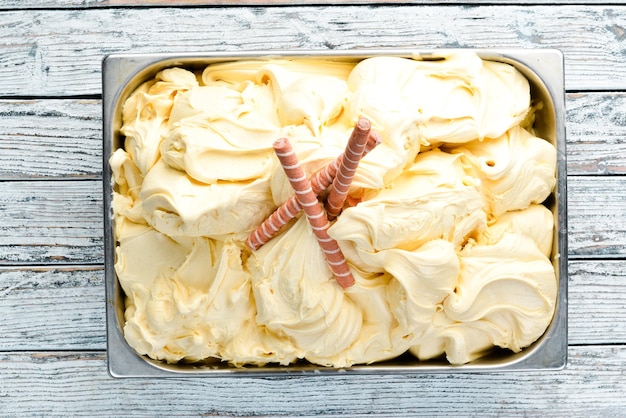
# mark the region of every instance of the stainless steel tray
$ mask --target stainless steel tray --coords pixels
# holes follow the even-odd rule
[[[553,320],[544,335],[518,354],[502,350],[465,365],[453,366],[444,361],[420,361],[408,355],[390,361],[341,369],[320,367],[304,362],[289,366],[275,366],[235,368],[217,360],[190,364],[167,364],[138,355],[126,342],[123,335],[123,316],[124,296],[114,270],[114,254],[115,242],[111,204],[113,188],[108,160],[114,150],[122,146],[123,140],[120,134],[122,107],[125,100],[142,83],[152,78],[158,71],[169,67],[202,68],[213,63],[243,59],[286,57],[306,59],[328,59],[354,62],[374,56],[393,56],[427,60],[451,53],[454,49],[436,50],[385,49],[381,50],[316,51],[273,52],[268,51],[199,53],[195,54],[120,54],[107,56],[103,61],[103,133],[104,224],[107,339],[108,371],[114,377],[249,376],[275,376],[301,374],[331,375],[344,374],[394,374],[509,371],[563,369],[567,358],[567,235],[565,123],[563,57],[560,51],[551,49],[517,50],[494,49],[474,50],[483,59],[508,63],[516,67],[530,82],[532,98],[543,102],[544,106],[537,112],[535,126],[537,135],[548,140],[557,147],[557,185],[547,204],[553,212],[556,225],[553,243],[552,260],[559,280],[557,305]]]

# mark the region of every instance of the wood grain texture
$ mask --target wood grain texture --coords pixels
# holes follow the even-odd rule
[[[102,181],[10,181],[0,183],[0,265],[15,264],[32,264],[103,263],[103,228]]]
[[[102,266],[45,267],[27,266],[23,267],[0,267],[0,329],[0,351],[23,351],[106,350],[105,320],[104,271]],[[569,262],[568,317],[569,343],[575,345],[612,344],[626,344],[626,261],[585,261]]]
[[[24,179],[29,178],[101,178],[102,168],[102,116],[101,100],[56,100],[43,100],[0,101],[0,118],[3,122],[0,126],[0,180]]]
[[[0,351],[57,350],[102,350],[106,348],[104,278],[102,266],[78,266],[72,267],[47,268],[43,267],[15,268],[0,268],[0,337]]]
[[[567,161],[568,159],[567,170],[569,175],[583,175],[626,174],[626,93],[574,93],[566,95]]]
[[[15,96],[94,95],[101,92],[100,67],[102,56],[116,52],[150,53],[165,52],[313,49],[337,49],[407,47],[418,49],[447,47],[516,48],[559,48],[565,53],[566,88],[577,90],[617,90],[626,86],[626,41],[624,16],[626,9],[621,6],[588,7],[584,6],[435,6],[379,5],[371,6],[270,7],[148,8],[114,8],[7,11],[0,12],[0,66],[5,70],[0,82],[0,97]]]
[[[58,0],[51,1],[46,0],[1,0],[0,9],[22,9],[55,8],[100,7],[126,7],[139,6],[143,7],[147,5],[154,6],[170,6],[174,7],[193,6],[265,6],[288,5],[301,5],[303,1],[295,0],[186,0],[182,1],[174,0]],[[339,0],[315,0],[306,2],[310,5],[352,5],[375,4],[403,4],[426,5],[453,4],[466,4],[470,2],[475,5],[493,3],[493,0]],[[551,0],[551,4],[586,4],[589,0]],[[626,0],[603,1],[603,4],[615,5],[626,4]],[[524,0],[525,4],[545,4],[545,0]],[[498,4],[518,4],[519,0],[500,0]]]
[[[215,415],[242,416],[282,415],[297,416],[330,415],[369,416],[378,414],[385,416],[542,416],[582,417],[622,416],[626,410],[626,397],[616,395],[626,392],[623,366],[626,362],[626,346],[608,346],[573,347],[569,348],[569,362],[565,370],[550,372],[421,375],[333,376],[294,376],[278,378],[192,378],[111,380],[106,373],[106,358],[103,352],[51,353],[0,353],[0,396],[3,414],[9,416],[46,416],[53,415],[76,416],[211,416]]]
[[[626,177],[609,176],[611,177],[568,177],[568,250],[570,257],[579,258],[622,258],[626,253]]]
[[[569,344],[605,344],[626,343],[626,264],[623,260],[611,261],[613,260],[593,261],[570,261],[568,270],[568,316]]]
[[[0,229],[0,416],[313,416],[547,416],[580,417],[626,416],[626,267],[626,115],[626,0],[610,0],[601,4],[582,0],[474,1],[407,0],[371,2],[367,0],[314,0],[315,7],[293,0],[146,0],[0,0]],[[277,378],[193,378],[112,380],[106,372],[105,308],[103,260],[101,155],[100,66],[103,55],[116,52],[166,52],[317,49],[408,47],[418,49],[449,47],[559,48],[565,53],[568,183],[569,298],[568,302],[569,362],[564,371],[388,376],[293,376]]]

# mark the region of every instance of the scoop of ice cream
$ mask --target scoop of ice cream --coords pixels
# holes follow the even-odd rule
[[[273,105],[272,91],[266,86],[247,83],[242,91],[236,88],[221,86],[202,86],[177,94],[169,122],[169,130],[161,145],[161,157],[171,167],[183,171],[196,180],[205,183],[214,183],[221,180],[234,181],[242,181],[261,177],[268,171],[272,154],[271,143],[282,134]]]
[[[431,151],[418,156],[416,162],[384,189],[364,196],[363,201],[353,207],[347,208],[329,230],[329,234],[340,242],[343,250],[368,265],[368,255],[386,249],[397,248],[413,250],[434,239],[445,239],[453,243],[454,247],[459,247],[469,235],[476,233],[486,227],[486,216],[483,210],[483,202],[479,193],[471,184],[473,180],[465,175],[458,157],[438,151]]]
[[[363,319],[360,333],[351,346],[347,348],[341,356],[337,356],[342,365],[369,363],[374,359],[381,361],[394,358],[407,351],[411,345],[413,336],[407,328],[398,322],[392,311],[387,295],[389,283],[393,278],[388,274],[366,274],[360,271],[357,266],[352,265],[352,271],[356,284],[346,290],[347,297],[357,305],[362,313]]]
[[[140,198],[140,192],[143,178],[137,166],[128,153],[121,149],[117,149],[112,155],[109,161],[114,183],[117,188],[117,192],[113,194],[112,201],[112,207],[116,216],[122,216],[131,220],[136,223],[144,223],[142,202]]]
[[[125,149],[131,156],[144,176],[159,158],[159,148],[162,138],[167,134],[167,122],[176,94],[181,91],[185,91],[198,85],[195,75],[189,71],[179,68],[171,68],[159,72],[154,79],[143,84],[126,100],[123,107],[122,118],[123,124],[120,131],[126,138],[124,145]]]
[[[184,357],[203,358],[218,354],[201,345],[203,338],[199,333],[195,343],[190,333],[181,328],[181,317],[178,304],[172,296],[174,271],[182,266],[191,250],[191,245],[183,245],[145,225],[129,224],[118,236],[119,243],[116,253],[117,257],[115,266],[118,279],[127,297],[125,316],[126,322],[124,327],[126,339],[132,347],[141,353],[150,353],[154,358],[177,361]],[[211,262],[210,247],[206,245],[204,255],[193,260],[201,263],[194,272],[196,273]],[[202,276],[188,278],[193,281],[209,283],[214,280],[213,269],[209,268],[201,272]],[[203,327],[195,319],[194,324],[202,332]],[[203,248],[196,242],[196,252]],[[179,345],[184,344],[184,348]]]
[[[248,264],[252,277],[254,294],[257,307],[257,322],[275,333],[288,336],[304,354],[305,358],[313,358],[326,364],[335,364],[341,361],[330,359],[341,354],[357,337],[361,328],[362,316],[360,311],[351,300],[347,298],[334,279],[315,237],[305,217],[301,217],[292,227],[283,234],[269,242],[253,254]]]
[[[216,63],[207,66],[202,73],[202,82],[206,85],[218,84],[227,85],[235,85],[245,82],[254,82],[260,84],[266,84],[271,79],[278,84],[278,88],[282,90],[298,78],[305,76],[331,76],[346,80],[355,64],[336,60],[312,59],[295,59],[277,58],[275,59],[239,60]]]
[[[382,268],[394,278],[389,284],[387,290],[387,298],[395,317],[399,323],[412,337],[410,341],[414,343],[422,339],[424,332],[429,328],[437,311],[441,310],[443,301],[454,292],[460,274],[460,263],[454,247],[449,241],[438,239],[428,242],[415,251],[396,249],[382,251],[373,256],[380,259]]]
[[[451,152],[461,154],[469,170],[481,180],[481,189],[486,199],[492,216],[496,217],[512,210],[524,209],[534,203],[542,203],[552,191],[556,182],[556,148],[546,140],[534,136],[521,127],[515,127],[496,139],[480,141],[473,141],[455,149]]]
[[[531,105],[528,81],[514,67],[501,63],[484,61],[474,54],[468,52],[455,54],[438,61],[418,61],[392,57],[376,57],[360,62],[350,74],[348,85],[354,93],[350,108],[353,113],[365,115],[379,128],[384,136],[401,149],[408,142],[417,140],[427,144],[435,142],[458,143],[490,137],[497,137],[522,121]]]
[[[144,225],[135,224],[124,230],[117,252],[116,273],[127,298],[124,330],[127,341],[139,353],[170,362],[176,362],[184,358],[191,361],[214,357],[237,362],[263,362],[270,361],[288,363],[296,360],[296,353],[290,343],[266,332],[254,322],[255,308],[252,298],[249,275],[242,266],[239,248],[231,242],[222,243],[204,238],[187,239],[176,241]]]
[[[323,147],[323,145],[349,135],[348,127],[331,126],[342,113],[349,96],[346,83],[347,71],[354,65],[316,60],[304,65],[294,61],[285,60],[277,63],[242,62],[212,65],[203,72],[203,85],[176,94],[168,124],[169,130],[160,147],[162,159],[171,167],[183,171],[195,180],[209,184],[223,180],[232,181],[245,181],[265,176],[271,168],[273,152],[272,143],[280,137],[289,137],[299,151]]]
[[[182,172],[171,168],[160,159],[146,176],[143,182],[140,195],[143,202],[144,217],[149,224],[159,231],[173,237],[190,236],[222,237],[226,234],[248,232],[252,230],[268,216],[274,208],[266,179],[259,179],[249,182],[222,182],[211,184],[196,183]]]
[[[552,264],[529,237],[521,234],[507,233],[494,245],[469,244],[460,254],[460,276],[454,293],[447,297],[433,322],[432,328],[426,333],[423,340],[410,349],[419,358],[432,358],[444,353],[452,364],[462,364],[480,357],[493,345],[517,352],[537,340],[546,330],[554,314],[557,289],[557,281]]]
[[[502,239],[503,235],[507,233],[518,233],[526,236],[533,240],[542,253],[548,258],[552,252],[552,246],[554,226],[554,217],[551,211],[547,207],[537,204],[532,204],[526,209],[517,211],[507,212],[496,219],[484,232],[477,241],[478,243],[487,245],[494,244]]]
[[[314,136],[320,136],[325,127],[332,124],[340,115],[343,111],[348,99],[348,91],[347,84],[344,78],[331,74],[300,75],[299,77],[291,76],[290,83],[283,80],[278,80],[277,67],[269,66],[262,71],[263,75],[274,88],[274,93],[277,98],[277,112],[282,125],[306,125]]]
[[[243,61],[212,65],[206,68],[201,77],[206,86],[223,86],[242,91],[252,85],[256,89],[271,91],[271,104],[264,99],[261,103],[267,112],[272,113],[269,120],[278,118],[280,126],[299,125],[306,126],[314,137],[322,135],[323,128],[331,124],[342,113],[348,97],[346,79],[354,64],[336,61],[313,60],[282,60],[249,62]]]
[[[321,132],[322,124],[328,124],[338,117],[343,110],[347,94],[347,87],[345,81],[330,77],[316,77],[311,76],[301,78],[282,92],[278,106],[278,114],[283,124],[288,125],[307,124],[314,134]]]

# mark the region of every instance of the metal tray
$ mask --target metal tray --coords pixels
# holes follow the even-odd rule
[[[567,359],[567,235],[565,121],[563,57],[560,51],[552,49],[481,49],[473,50],[483,59],[508,63],[516,67],[530,82],[532,98],[543,102],[544,106],[536,114],[535,128],[538,135],[557,147],[557,185],[547,204],[554,214],[555,229],[551,259],[555,267],[558,281],[558,295],[555,315],[545,334],[529,347],[518,353],[500,350],[466,365],[451,365],[444,361],[420,361],[408,354],[393,360],[367,365],[357,365],[343,369],[321,367],[304,362],[288,366],[253,366],[237,368],[216,360],[190,364],[169,364],[138,355],[126,342],[123,335],[124,310],[124,296],[114,271],[115,243],[111,203],[113,188],[108,160],[114,150],[124,145],[120,130],[123,103],[140,84],[154,77],[157,72],[165,68],[179,66],[191,69],[203,68],[212,63],[245,59],[275,58],[326,59],[356,62],[373,56],[391,56],[430,60],[455,51],[454,49],[436,50],[385,49],[381,50],[316,51],[287,51],[225,52],[186,54],[118,54],[105,57],[102,66],[103,88],[103,135],[104,222],[106,308],[108,371],[112,377],[250,376],[284,376],[297,374],[322,375],[355,374],[395,374],[548,370],[563,369]]]

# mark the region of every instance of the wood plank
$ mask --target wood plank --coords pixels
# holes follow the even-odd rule
[[[16,181],[0,182],[0,265],[49,264],[87,264],[103,262],[102,182],[97,180],[69,181]],[[576,258],[618,258],[626,256],[626,178],[618,176],[597,177],[569,177],[568,185],[569,256]]]
[[[569,262],[568,272],[568,342],[573,345],[626,343],[626,261],[620,260],[604,260],[600,261],[586,260],[573,260]]]
[[[574,258],[622,258],[626,253],[626,190],[626,177],[609,176],[611,177],[568,177],[568,204],[568,254]]]
[[[106,348],[105,319],[104,276],[103,266],[78,266],[76,267],[42,268],[33,267],[25,268],[0,268],[0,336],[0,351],[51,350],[102,350]]]
[[[620,90],[626,83],[626,62],[622,53],[626,48],[625,26],[622,17],[626,12],[622,6],[516,6],[456,6],[369,5],[365,6],[292,6],[264,8],[222,7],[188,8],[98,8],[82,10],[36,10],[0,12],[1,65],[5,71],[0,81],[0,96],[21,96],[95,95],[101,92],[100,66],[103,55],[118,52],[148,53],[167,52],[309,49],[337,49],[407,47],[418,49],[447,47],[514,48],[559,48],[565,52],[566,87],[571,90]]]
[[[626,93],[610,93],[572,93],[566,95],[567,165],[568,174],[581,175],[626,174],[626,168],[626,112]]]
[[[102,266],[46,267],[30,267],[0,267],[0,325],[0,351],[21,351],[106,350],[106,325],[104,297],[104,271]],[[614,344],[626,344],[626,261],[604,261],[578,260],[569,262],[568,293],[569,345]]]
[[[0,117],[3,122],[0,128],[0,180],[32,178],[101,178],[102,168],[102,109],[100,100],[80,100],[40,100],[0,101]]]
[[[0,265],[15,264],[59,264],[76,263],[80,264],[103,263],[103,226],[102,181],[74,181],[18,181],[0,182]]]
[[[0,127],[0,180],[15,180],[35,178],[66,178],[99,179],[102,174],[102,115],[100,100],[69,99],[45,99],[41,100],[0,100],[0,117],[4,121]],[[626,144],[623,139],[626,135],[626,93],[602,92],[570,93],[566,95],[566,110],[568,175],[606,175],[626,173]]]
[[[232,415],[240,416],[281,415],[297,416],[330,415],[370,416],[376,414],[387,416],[542,416],[546,414],[573,418],[595,416],[624,416],[626,412],[626,383],[623,366],[626,362],[626,346],[604,346],[570,347],[568,367],[562,371],[505,373],[391,375],[353,376],[345,374],[330,376],[312,375],[269,378],[191,378],[114,380],[107,375],[105,354],[101,352],[45,353],[0,353],[0,396],[4,416],[46,416],[50,415],[117,416],[123,411],[123,416],[168,416],[174,413],[181,416]]]
[[[265,6],[288,5],[302,5],[303,1],[295,0],[187,0],[183,1],[171,0],[58,0],[51,1],[47,0],[30,0],[26,2],[22,0],[1,0],[0,9],[73,8],[96,7],[108,7],[157,6],[169,6],[173,7],[190,6]],[[309,5],[342,5],[383,4],[387,3],[394,4],[434,5],[443,4],[466,4],[470,2],[474,5],[487,4],[492,4],[494,0],[360,0],[314,0],[305,2]],[[550,4],[588,4],[589,0],[551,0]],[[603,4],[615,5],[626,4],[626,0],[603,1]],[[545,4],[546,0],[524,0],[525,4]],[[519,4],[519,0],[500,0],[497,4]]]

